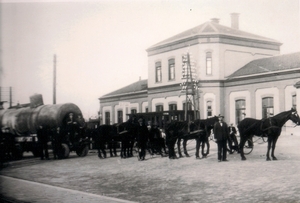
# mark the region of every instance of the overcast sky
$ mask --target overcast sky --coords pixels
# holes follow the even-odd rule
[[[14,1],[2,0],[1,7],[1,68],[0,86],[5,87],[13,86],[13,104],[20,103],[28,103],[30,96],[36,93],[43,94],[44,104],[51,104],[53,99],[53,55],[57,55],[57,103],[72,102],[79,106],[83,113],[85,118],[96,116],[99,109],[99,97],[139,80],[139,77],[147,80],[147,48],[167,38],[206,22],[215,17],[220,19],[220,24],[231,27],[230,13],[240,13],[239,26],[241,30],[277,40],[284,44],[281,47],[281,55],[300,51],[300,27],[299,0],[180,0],[160,1],[156,0],[92,1],[36,1]]]

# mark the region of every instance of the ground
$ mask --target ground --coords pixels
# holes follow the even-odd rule
[[[138,202],[235,202],[300,202],[300,154],[298,150],[300,143],[300,136],[294,135],[283,135],[279,138],[275,154],[279,161],[266,161],[266,152],[267,144],[256,144],[251,154],[246,156],[247,161],[241,161],[240,155],[235,153],[228,155],[229,162],[217,162],[216,144],[211,140],[211,152],[207,158],[199,160],[195,159],[194,151],[195,143],[190,141],[188,145],[190,157],[171,160],[158,156],[151,158],[148,153],[146,161],[138,161],[137,158],[122,159],[118,157],[99,159],[94,152],[83,158],[79,158],[73,153],[69,159],[59,160],[37,161],[29,165],[9,165],[0,171],[0,175],[12,177],[89,193]],[[7,196],[13,196],[8,189],[1,191]]]

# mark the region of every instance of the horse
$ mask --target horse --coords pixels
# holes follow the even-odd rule
[[[300,125],[300,120],[299,116],[294,108],[290,109],[292,110],[282,112],[272,117],[260,120],[255,119],[251,118],[245,118],[238,124],[238,128],[240,133],[240,154],[242,160],[246,160],[243,149],[246,141],[254,135],[259,136],[264,136],[268,137],[268,142],[266,158],[267,162],[271,160],[269,154],[271,148],[272,146],[271,156],[273,160],[278,160],[274,155],[277,140],[281,133],[282,127],[289,119],[297,125]]]
[[[116,150],[116,144],[118,140],[117,135],[117,127],[113,125],[103,124],[105,125],[101,125],[97,128],[91,132],[95,144],[98,151],[98,157],[101,158],[106,158],[105,144],[109,144],[108,145],[110,152],[110,157],[117,156],[118,156]],[[103,157],[101,153],[101,151],[103,153]]]
[[[115,125],[117,126],[117,130],[121,143],[121,158],[128,158],[133,156],[133,149],[136,137],[137,131],[136,131],[138,124],[137,120],[135,116],[131,117],[127,120],[128,121]]]
[[[210,118],[204,119],[198,119],[194,121],[195,125],[200,127],[200,128],[202,131],[202,136],[200,136],[196,139],[198,139],[196,143],[196,152],[195,154],[197,159],[199,159],[200,158],[199,153],[200,145],[202,146],[202,150],[201,153],[203,158],[206,158],[209,153],[210,147],[209,138],[211,134],[212,129],[214,128],[214,124],[219,121],[217,116],[215,116]],[[204,153],[205,144],[207,147],[206,153]],[[185,150],[186,150],[186,146],[184,145]]]
[[[201,143],[202,145],[202,156],[205,157],[209,154],[209,149],[210,145],[209,144],[208,137],[210,136],[211,130],[213,127],[214,123],[218,121],[218,119],[216,116],[211,118],[202,120],[198,119],[193,122],[183,121],[173,121],[167,125],[166,132],[166,141],[169,151],[169,158],[172,159],[177,158],[175,152],[174,147],[177,140],[177,145],[179,157],[183,157],[181,153],[180,144],[181,146],[181,140],[183,140],[183,144],[184,154],[189,157],[186,147],[188,140],[192,139],[196,139],[196,158],[199,159],[199,151]],[[205,154],[204,152],[205,143],[207,146],[207,151]]]

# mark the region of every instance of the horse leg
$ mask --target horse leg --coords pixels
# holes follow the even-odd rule
[[[209,154],[210,147],[209,136],[206,136],[205,140],[203,144],[203,145],[206,144],[207,146],[207,151],[205,157]]]
[[[112,150],[112,142],[111,140],[108,144],[108,145],[110,152],[110,157],[113,157]]]
[[[178,153],[180,158],[183,157],[181,153],[181,139],[179,138],[177,142]]]
[[[204,152],[205,146],[206,144],[207,146],[207,142],[205,140],[201,140],[201,146],[202,144],[201,149],[201,153],[203,158],[206,158],[208,153],[206,153]],[[209,150],[209,146],[207,150],[208,152]]]
[[[121,143],[121,148],[120,157],[122,158],[126,158],[125,155],[125,150],[126,150],[125,146],[125,142],[123,139]]]
[[[183,141],[183,145],[184,155],[185,153],[186,157],[189,157],[189,155],[186,148],[187,144],[187,141],[189,140],[185,139]]]
[[[244,154],[244,148],[243,150],[246,141],[246,139],[247,141],[246,136],[241,135],[240,146],[239,145],[240,150],[241,160],[246,160],[246,158]]]
[[[116,147],[117,143],[115,140],[113,143],[113,150],[114,156],[118,156],[117,153],[116,149],[117,145]]]
[[[278,136],[274,138],[272,144],[272,149],[271,156],[273,160],[277,160],[277,159],[274,154],[275,149],[278,138]]]
[[[98,157],[102,159],[103,158],[101,154],[100,147],[97,148],[98,153]]]
[[[268,136],[268,143],[266,156],[267,158],[266,159],[267,161],[271,161],[269,154],[271,147],[271,146],[273,142],[273,138],[270,136]]]
[[[200,159],[199,153],[200,145],[200,138],[197,138],[196,141],[196,154],[195,152],[196,159]]]

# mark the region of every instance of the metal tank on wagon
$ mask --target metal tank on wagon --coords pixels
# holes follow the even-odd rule
[[[22,105],[0,110],[0,121],[2,132],[2,136],[6,138],[6,145],[14,145],[11,147],[14,158],[18,159],[22,158],[24,151],[31,151],[34,156],[39,156],[37,133],[39,126],[43,126],[47,129],[55,129],[59,127],[63,130],[61,134],[61,147],[57,154],[59,158],[68,158],[70,151],[75,151],[77,155],[82,157],[87,155],[89,149],[88,147],[89,141],[83,137],[80,139],[74,139],[70,141],[68,133],[65,129],[67,129],[67,119],[70,113],[74,114],[75,121],[79,114],[82,118],[82,113],[78,106],[72,103],[45,105],[43,104],[42,95],[34,95],[30,97],[30,105]],[[74,134],[79,134],[78,127]]]

